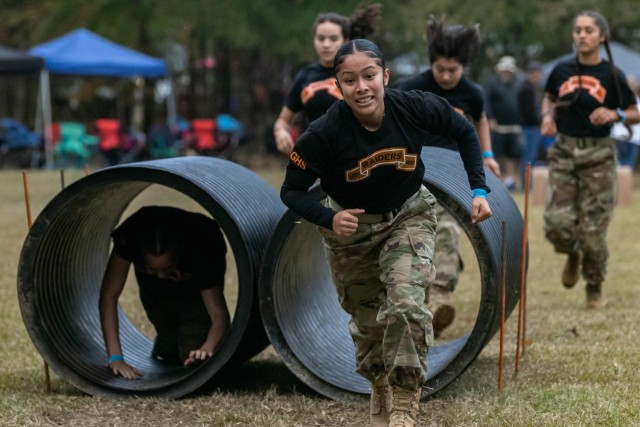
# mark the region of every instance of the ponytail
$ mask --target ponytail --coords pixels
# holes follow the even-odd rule
[[[350,18],[350,32],[347,38],[350,40],[368,38],[373,35],[378,31],[382,16],[381,12],[382,6],[380,3],[376,3],[369,5],[361,3],[353,12]]]
[[[578,14],[576,18],[580,16],[587,16],[593,18],[601,33],[604,38],[604,46],[610,66],[613,77],[618,99],[618,107],[623,108],[622,101],[622,93],[620,80],[611,51],[610,46],[611,33],[609,25],[603,15],[595,11],[587,10]]]
[[[381,18],[381,12],[382,6],[379,2],[369,5],[362,3],[354,11],[350,18],[334,12],[321,13],[317,16],[312,26],[312,36],[315,37],[316,32],[318,25],[328,22],[338,25],[341,29],[342,35],[346,41],[361,38],[367,38],[378,31]]]
[[[623,101],[621,81],[613,57],[610,46],[611,33],[609,25],[603,15],[595,11],[584,11],[577,16],[587,16],[592,17],[599,28],[604,39],[604,45],[613,78],[614,84],[615,85],[619,108],[624,108]],[[629,134],[630,138],[632,134],[632,130],[628,124],[624,124]]]
[[[461,63],[464,67],[468,67],[476,58],[480,48],[481,39],[478,23],[470,27],[465,27],[461,25],[453,25],[445,26],[445,16],[437,19],[432,15],[427,19],[426,32],[428,47],[429,59],[432,64],[440,57],[449,58],[454,58]]]

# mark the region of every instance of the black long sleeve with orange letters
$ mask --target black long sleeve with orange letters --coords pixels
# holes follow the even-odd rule
[[[325,207],[307,192],[319,177],[322,190],[345,208],[362,208],[368,213],[383,213],[398,208],[419,189],[423,182],[424,165],[420,157],[422,147],[430,135],[447,135],[458,142],[458,146],[471,188],[490,191],[486,184],[477,134],[469,122],[453,110],[446,100],[433,94],[416,91],[405,92],[394,89],[385,89],[385,113],[382,126],[374,132],[367,131],[359,122],[344,101],[337,102],[320,118],[313,123],[301,136],[292,152],[281,192],[282,201],[296,213],[312,223],[331,229],[334,211]]]

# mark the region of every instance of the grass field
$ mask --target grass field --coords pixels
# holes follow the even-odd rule
[[[584,283],[565,291],[559,280],[564,258],[554,253],[542,234],[543,206],[529,206],[530,265],[528,276],[527,333],[528,343],[518,376],[514,377],[517,309],[508,320],[505,331],[504,387],[500,395],[497,390],[499,340],[497,334],[470,367],[453,383],[421,405],[422,426],[640,426],[640,388],[638,384],[640,365],[639,315],[640,293],[637,276],[637,257],[640,252],[640,233],[636,224],[640,203],[640,193],[637,189],[630,205],[617,207],[609,234],[611,256],[605,290],[609,305],[602,311],[585,311]],[[16,280],[20,251],[28,230],[21,170],[3,170],[0,175],[3,184],[0,190],[0,235],[3,243],[0,261],[0,426],[366,426],[368,405],[336,402],[317,395],[291,373],[270,348],[239,368],[235,376],[224,383],[179,400],[145,399],[108,399],[89,396],[74,388],[52,373],[50,393],[45,390],[43,362],[33,346],[23,323],[17,301]],[[59,171],[29,171],[31,209],[33,220],[60,189]],[[466,306],[478,303],[461,286],[457,299],[459,316],[456,325],[444,335],[462,333],[473,319]],[[139,312],[133,291],[123,297],[123,305],[131,318]],[[281,172],[261,170],[260,174],[277,189],[282,178]],[[64,175],[67,184],[82,177],[83,171],[69,171]],[[150,192],[140,199],[141,204],[160,196]],[[515,194],[517,204],[523,206],[523,195]],[[144,315],[135,318],[144,331]],[[470,267],[468,274],[473,274],[473,263],[467,263]]]

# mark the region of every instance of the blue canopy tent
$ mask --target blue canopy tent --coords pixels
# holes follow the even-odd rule
[[[168,70],[165,61],[133,50],[106,39],[84,28],[80,28],[58,38],[33,47],[28,51],[31,55],[43,58],[45,67],[41,75],[41,86],[47,90],[42,92],[46,99],[50,106],[49,73],[68,75],[120,77],[135,77],[158,78],[167,76]],[[46,165],[50,167],[53,162],[53,143],[50,132],[45,132]],[[51,119],[51,112],[50,107],[45,116],[46,129],[50,129]]]
[[[151,78],[164,77],[167,73],[167,68],[164,61],[135,51],[106,39],[84,28],[80,28],[58,38],[33,47],[29,51],[30,55],[38,56],[44,59],[46,69],[52,73],[75,75],[126,77],[138,76]]]

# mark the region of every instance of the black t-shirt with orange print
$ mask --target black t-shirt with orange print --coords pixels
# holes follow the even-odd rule
[[[291,155],[281,193],[281,200],[295,212],[312,223],[331,229],[334,212],[318,203],[307,191],[319,177],[322,189],[344,208],[362,208],[368,213],[384,213],[398,208],[421,187],[424,175],[424,165],[420,156],[423,145],[433,135],[448,135],[458,142],[458,147],[466,169],[471,189],[489,189],[486,184],[477,134],[471,124],[459,114],[442,98],[429,93],[416,91],[405,92],[394,89],[385,89],[385,114],[381,128],[373,132],[367,131],[356,118],[344,101],[336,102],[324,116],[312,123],[298,141]]]
[[[317,62],[306,66],[297,73],[291,88],[285,105],[293,112],[302,112],[310,123],[323,115],[335,101],[342,99],[342,95],[337,87],[333,68],[323,66]]]
[[[594,109],[603,106],[610,109],[620,108],[625,109],[636,103],[634,95],[626,82],[626,77],[620,69],[616,68],[621,91],[622,99],[619,97],[610,63],[604,59],[598,65],[586,65],[578,63],[574,57],[558,63],[550,74],[546,84],[545,91],[557,99],[555,116],[558,132],[573,137],[607,137],[610,133],[612,122],[602,126],[597,126],[590,123],[589,116]]]

